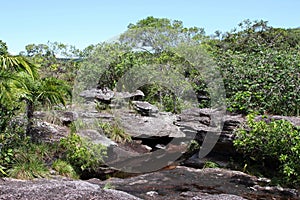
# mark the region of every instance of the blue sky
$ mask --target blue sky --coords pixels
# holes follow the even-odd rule
[[[27,44],[35,43],[35,44],[51,42],[55,41],[73,45],[81,49],[91,44],[95,44],[109,39],[125,31],[128,24],[150,16],[181,20],[186,27],[195,26],[204,28],[207,34],[212,34],[215,30],[228,31],[237,26],[238,23],[245,19],[250,19],[252,20],[261,19],[269,21],[270,26],[288,28],[300,27],[300,0],[249,0],[245,1],[241,0],[179,0],[51,0],[47,1],[37,0],[13,0],[7,1],[3,0],[0,4],[1,9],[0,16],[1,21],[0,34],[0,39],[7,43],[10,52],[14,54],[22,51]]]

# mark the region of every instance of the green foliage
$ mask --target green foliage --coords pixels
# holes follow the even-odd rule
[[[24,131],[21,126],[18,127],[9,125],[5,127],[5,129],[0,132],[0,167],[4,172],[11,167],[14,162],[14,155],[16,154],[17,150],[20,146],[26,146],[28,142],[28,138],[24,138]],[[2,173],[3,175],[7,175],[7,173]]]
[[[73,165],[71,165],[65,161],[60,159],[58,159],[54,161],[52,165],[52,168],[58,172],[60,176],[61,175],[67,177],[74,178],[72,179],[77,179],[79,178],[77,174],[72,166]]]
[[[8,54],[3,54],[5,55],[0,55],[0,87],[1,91],[0,96],[0,102],[2,110],[11,111],[19,106],[15,106],[23,95],[27,93],[27,90],[25,86],[25,82],[20,75],[25,74],[32,79],[34,79],[38,76],[37,67],[25,58],[20,56],[12,56]],[[15,101],[12,103],[10,102]]]
[[[37,67],[31,62],[26,58],[21,56],[12,56],[8,54],[4,54],[6,55],[0,55],[0,70],[4,70],[12,72],[24,72],[31,76],[32,78],[36,78],[38,76]]]
[[[139,21],[135,24],[130,24],[127,31],[119,37],[120,42],[112,43],[103,43],[93,46],[88,47],[87,59],[81,63],[80,69],[77,75],[74,91],[75,97],[83,90],[97,87],[102,89],[106,88],[114,89],[118,82],[118,91],[123,89],[122,81],[126,81],[124,85],[141,85],[141,89],[144,93],[147,100],[165,109],[165,111],[180,112],[183,103],[174,90],[179,87],[189,82],[195,87],[197,93],[207,93],[204,91],[205,85],[200,74],[193,65],[180,56],[176,54],[173,48],[178,48],[180,44],[184,43],[188,44],[192,41],[196,44],[205,39],[204,33],[203,29],[195,27],[188,28],[184,27],[181,21],[150,17]],[[123,80],[124,75],[131,77],[127,80]],[[172,87],[165,89],[166,84]],[[130,86],[126,90],[132,92]],[[136,75],[139,71],[138,77],[135,77],[134,72]],[[154,70],[149,72],[149,68]],[[160,77],[158,82],[156,77]]]
[[[4,175],[7,176],[7,173],[5,171],[6,168],[2,166],[0,166],[0,175]]]
[[[103,189],[106,190],[111,189],[115,189],[115,186],[112,185],[112,183],[108,182],[104,185]]]
[[[86,169],[95,169],[100,166],[103,162],[103,158],[106,154],[106,149],[103,145],[99,144],[94,144],[74,133],[72,133],[66,138],[62,138],[60,142],[61,152],[62,150],[63,155],[62,159],[71,164],[74,168],[77,173],[79,173]]]
[[[26,152],[22,155],[17,155],[19,156],[16,160],[16,161],[8,171],[8,175],[13,178],[22,179],[27,179],[40,178],[45,177],[49,175],[49,171],[48,169],[43,162],[37,157],[32,154],[30,154]]]
[[[150,16],[146,18],[141,20],[140,20],[135,24],[129,24],[128,29],[120,38],[121,42],[128,44],[133,47],[152,52],[156,53],[160,53],[166,50],[170,47],[175,47],[182,42],[186,42],[190,40],[198,41],[199,42],[205,38],[205,33],[203,28],[193,27],[188,28],[183,26],[183,22],[178,20],[172,20],[165,18],[155,18]]]
[[[299,112],[300,98],[299,88],[300,84],[298,80],[300,75],[300,62],[299,45],[295,45],[293,41],[286,40],[290,32],[283,29],[276,29],[269,26],[263,21],[259,21],[251,22],[247,20],[239,25],[240,30],[224,34],[222,38],[208,41],[207,48],[211,53],[218,65],[223,77],[225,86],[229,111],[233,111],[247,114],[256,111],[262,114],[266,112],[269,113],[283,115],[295,115]],[[295,35],[290,37],[296,37]]]
[[[110,109],[109,104],[104,103],[102,102],[98,102],[97,100],[95,107],[95,108],[98,112],[102,112],[103,110],[107,110],[108,111]]]
[[[25,47],[26,52],[21,52],[21,54],[29,58],[33,62],[40,67],[41,71],[41,78],[50,77],[54,77],[66,81],[70,84],[71,86],[73,82],[76,74],[76,70],[78,70],[79,64],[81,60],[80,56],[81,52],[73,46],[67,45],[61,43],[55,42],[49,42],[46,44],[30,44]]]
[[[6,43],[1,40],[0,41],[0,55],[3,55],[8,54],[8,49]]]
[[[103,123],[99,123],[98,125],[104,132],[108,137],[117,142],[123,143],[127,142],[131,142],[132,141],[131,136],[126,133],[122,127],[121,128],[118,122],[115,122],[111,123],[105,122]]]
[[[206,161],[203,168],[219,168],[219,165],[217,163],[210,161]]]
[[[240,128],[236,132],[236,139],[234,140],[234,144],[237,149],[245,155],[249,157],[257,162],[261,162],[261,165],[266,165],[271,161],[274,168],[278,162],[279,166],[278,169],[278,173],[282,175],[282,182],[296,184],[300,184],[300,167],[299,163],[300,157],[300,127],[294,127],[290,122],[283,120],[278,120],[270,121],[265,117],[260,121],[256,121],[254,115],[247,115],[247,124]]]
[[[23,142],[23,144],[13,149],[13,157],[11,157],[9,169],[7,171],[9,176],[14,178],[23,179],[31,179],[36,178],[45,177],[49,175],[49,170],[46,165],[46,164],[51,158],[55,152],[51,145],[46,143],[36,144],[30,143],[28,139],[27,142]]]
[[[57,79],[52,77],[44,78],[36,80],[32,80],[25,76],[22,77],[27,80],[26,83],[26,87],[29,91],[28,92],[23,98],[27,99],[35,104],[40,103],[44,105],[51,106],[59,104],[66,105],[66,101],[71,95],[71,90],[69,86],[62,80]]]
[[[199,144],[196,140],[192,140],[189,145],[187,152],[194,152],[200,149],[201,146]]]

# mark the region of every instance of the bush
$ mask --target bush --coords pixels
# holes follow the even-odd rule
[[[256,22],[252,23],[246,21],[240,24],[241,30],[224,34],[221,40],[208,40],[208,47],[222,74],[226,91],[227,103],[229,111],[237,112],[247,114],[258,111],[261,114],[265,113],[281,115],[299,115],[300,96],[299,89],[300,63],[299,44],[295,45],[287,41],[289,33],[285,30],[277,29],[267,26],[266,22]]]
[[[247,123],[242,127],[236,130],[236,138],[234,142],[235,147],[241,152],[248,157],[257,162],[260,162],[262,165],[269,164],[265,162],[272,162],[271,165],[276,166],[276,163],[278,163],[277,171],[281,178],[281,182],[294,185],[295,184],[300,183],[300,162],[299,164],[300,156],[300,128],[293,126],[290,122],[283,120],[273,120],[269,122],[266,120],[256,121],[254,115],[247,115]],[[262,119],[266,118],[264,115]]]
[[[74,133],[72,133],[66,138],[62,138],[60,142],[60,146],[62,153],[63,151],[62,159],[71,164],[74,168],[77,173],[79,173],[86,169],[95,169],[95,168],[100,166],[103,162],[103,158],[106,154],[106,149],[103,145],[99,144],[95,144],[86,140],[86,139],[82,138],[78,135]]]
[[[0,132],[0,176],[3,175],[7,175],[6,170],[10,168],[14,162],[14,156],[17,152],[19,148],[23,146],[27,146],[29,142],[29,138],[27,137],[23,137],[24,133],[24,131],[21,127],[16,128],[8,126],[7,126],[5,130],[2,132]]]

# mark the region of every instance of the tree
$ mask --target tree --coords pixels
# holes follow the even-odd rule
[[[64,81],[51,77],[34,80],[29,77],[25,75],[23,77],[26,81],[26,89],[29,91],[23,97],[26,104],[26,115],[28,122],[27,121],[26,134],[31,135],[32,126],[34,122],[33,123],[34,112],[38,104],[42,104],[43,106],[47,106],[51,107],[54,105],[62,104],[64,106],[66,105],[66,101],[69,96],[71,96],[71,92],[70,88]]]
[[[145,51],[151,54],[153,59],[147,64],[160,65],[161,71],[170,71],[182,74],[193,86],[195,91],[199,97],[199,101],[201,101],[201,106],[208,106],[209,102],[208,94],[207,87],[199,69],[200,68],[205,68],[205,63],[207,60],[207,55],[203,50],[199,55],[193,54],[194,58],[188,59],[178,52],[184,52],[179,48],[184,48],[187,46],[193,46],[193,48],[197,47],[197,52],[200,52],[202,48],[201,44],[208,39],[203,28],[195,27],[184,27],[183,22],[178,20],[172,20],[164,18],[155,18],[151,16],[137,22],[136,24],[129,24],[126,32],[120,36],[120,42],[131,46],[133,50],[140,51]],[[176,104],[176,98],[174,93],[163,87],[156,84],[146,88],[146,99],[152,102],[158,101],[169,111],[176,112],[175,106],[170,106]],[[191,62],[197,60],[197,64]]]
[[[6,43],[1,40],[0,41],[0,55],[4,55],[8,54],[8,49]]]
[[[136,24],[129,24],[128,29],[125,33],[120,36],[120,42],[128,44],[134,48],[150,51],[155,53],[159,53],[165,50],[169,47],[175,47],[181,43],[185,43],[191,40],[200,42],[206,38],[205,33],[203,28],[193,27],[187,28],[183,26],[183,22],[178,20],[172,20],[165,18],[155,18],[151,16],[137,22]]]
[[[26,116],[28,121],[27,126],[26,133],[29,134],[33,124],[32,120],[34,111],[38,103],[50,106],[55,105],[61,103],[66,106],[66,100],[69,95],[70,97],[70,89],[64,81],[52,77],[40,78],[39,75],[37,66],[24,57],[22,56],[12,56],[7,53],[0,55],[0,90],[1,88],[0,100],[2,112],[3,115],[6,116],[10,113],[15,110],[19,110],[18,106],[23,99],[26,104]],[[3,130],[6,127],[9,120],[9,117],[1,126]]]
[[[38,76],[37,67],[30,62],[25,58],[21,56],[13,56],[8,53],[6,44],[1,41],[0,54],[0,114],[0,129],[1,133],[5,132],[9,122],[19,109],[20,108],[20,104],[19,100],[21,96],[26,94],[28,92],[24,86],[24,81],[19,75],[22,73],[28,75],[31,79],[35,79]]]
[[[20,53],[25,56],[34,63],[40,66],[41,71],[40,76],[43,77],[55,77],[67,81],[71,86],[75,77],[75,73],[78,68],[78,64],[81,60],[81,57],[85,54],[74,47],[74,46],[56,42],[49,42],[46,44],[30,44],[25,47],[26,51]]]

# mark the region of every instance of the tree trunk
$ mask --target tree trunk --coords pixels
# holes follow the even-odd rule
[[[33,102],[29,100],[26,100],[26,115],[27,119],[26,134],[27,136],[31,136],[31,132],[33,125],[33,120],[34,106]]]

